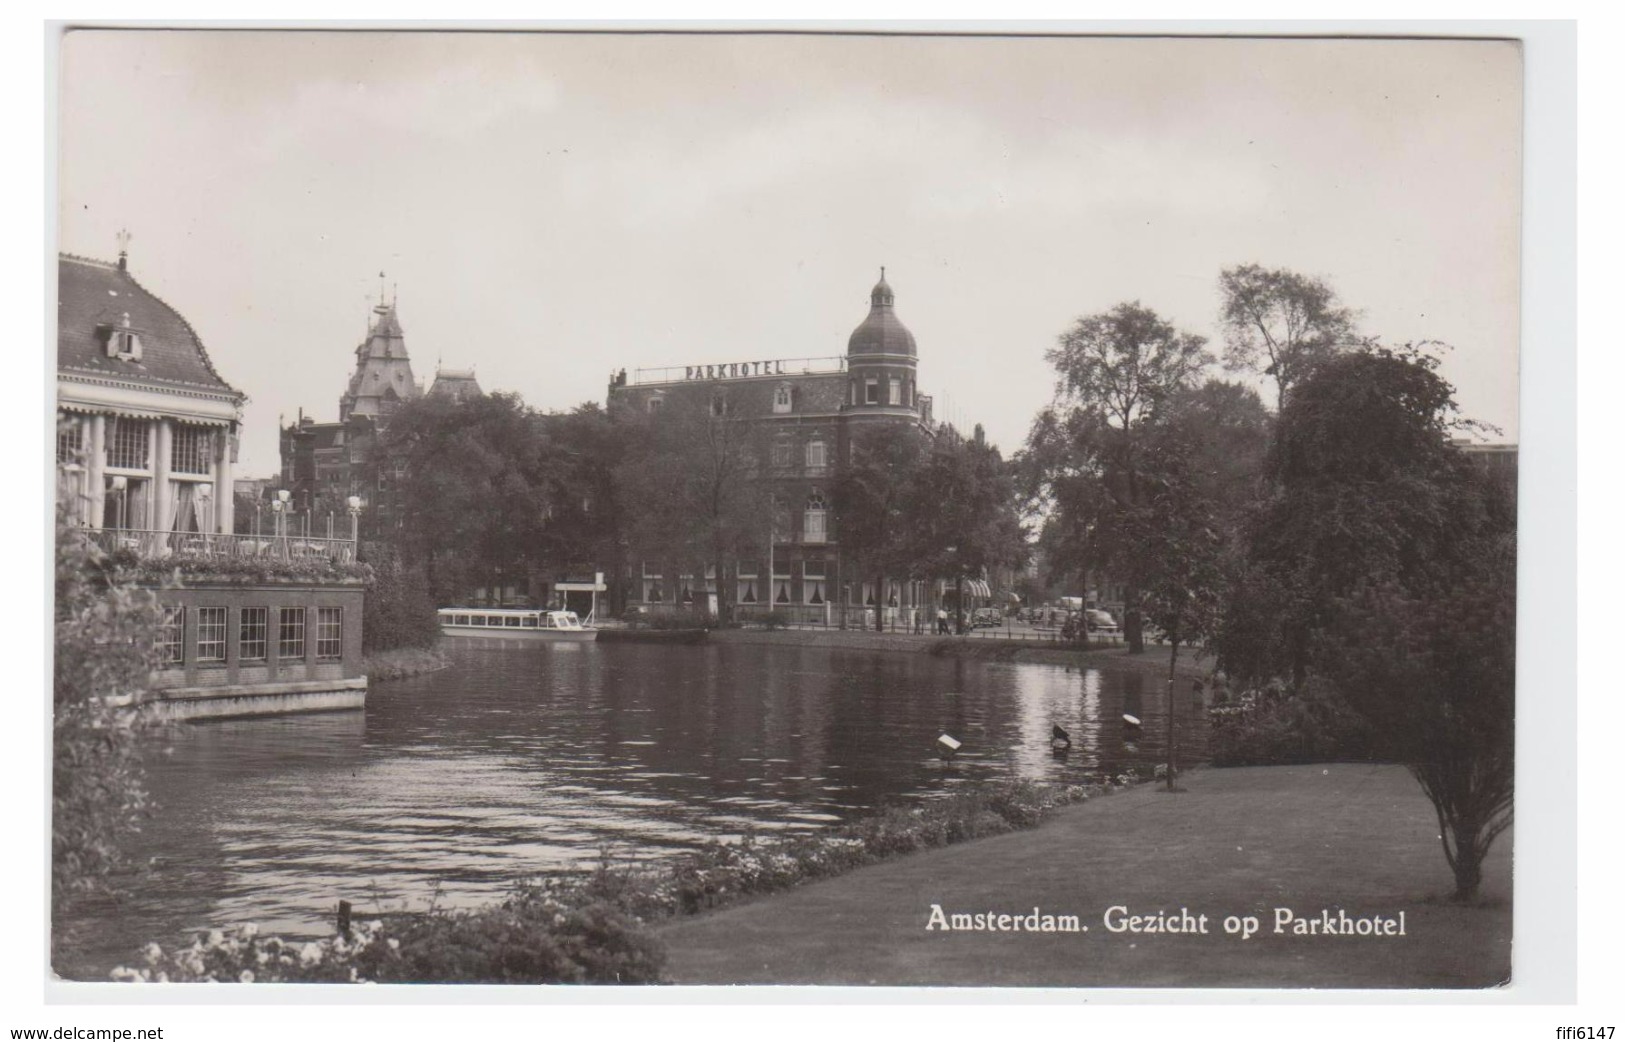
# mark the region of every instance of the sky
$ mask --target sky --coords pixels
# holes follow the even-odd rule
[[[135,31],[89,30],[66,35],[59,61],[58,250],[112,260],[127,228],[131,273],[190,320],[223,377],[248,394],[238,476],[276,474],[278,420],[333,420],[381,286],[395,299],[417,377],[472,367],[485,389],[519,392],[534,407],[561,410],[603,397],[611,371],[749,358],[834,358],[863,318],[881,265],[919,350],[920,389],[935,396],[937,414],[1015,451],[1055,385],[1045,353],[1076,319],[1135,299],[1220,348],[1218,272],[1245,262],[1321,276],[1384,342],[1438,340],[1463,413],[1517,440],[1521,63],[1517,44],[1496,41],[1292,40],[812,35]]]

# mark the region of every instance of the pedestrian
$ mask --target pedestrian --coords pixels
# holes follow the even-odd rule
[[[945,609],[939,607],[937,614],[937,633],[940,635],[950,635],[948,624],[948,618]]]

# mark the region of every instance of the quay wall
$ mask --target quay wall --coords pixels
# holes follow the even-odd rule
[[[1073,666],[1104,666],[1167,675],[1170,655],[1166,646],[1152,644],[1139,656],[1120,646],[1086,649],[1046,646],[1042,642],[970,637],[947,637],[852,630],[794,630],[727,629],[710,631],[709,641],[719,643],[839,648],[858,650],[906,652],[996,661]],[[1182,648],[1174,675],[1186,678],[1204,677],[1214,669],[1211,657],[1198,659],[1192,651]]]
[[[323,711],[364,709],[368,683],[366,676],[334,681],[314,681],[176,688],[156,692],[142,703],[145,709],[166,722]]]

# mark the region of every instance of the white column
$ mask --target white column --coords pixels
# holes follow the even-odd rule
[[[89,436],[87,448],[87,497],[86,504],[89,515],[88,521],[91,528],[102,529],[105,507],[105,463],[106,457],[105,434],[105,416],[98,414],[89,419]]]
[[[229,534],[234,530],[234,498],[231,453],[231,427],[222,427],[217,438],[216,459],[214,468],[217,532]]]
[[[149,527],[161,531],[167,531],[173,528],[173,490],[171,482],[171,466],[173,435],[172,422],[167,418],[156,421],[156,447],[153,461],[154,487],[152,498],[154,516]]]

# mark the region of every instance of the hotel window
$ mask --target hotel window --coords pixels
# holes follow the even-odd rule
[[[755,561],[741,561],[738,567],[737,578],[737,602],[743,604],[758,604],[763,599],[762,592],[758,586],[759,566]]]
[[[279,609],[278,658],[286,660],[303,660],[305,656],[306,624],[306,609],[302,607],[283,607]]]
[[[805,450],[806,465],[809,469],[822,470],[826,465],[826,450],[825,443],[820,440],[815,440],[807,443]]]
[[[820,490],[814,489],[809,496],[804,516],[803,534],[804,540],[809,543],[823,543],[826,537],[826,501]]]
[[[647,408],[650,413],[658,412],[664,406],[664,397],[659,394],[655,394],[648,399]]]
[[[58,463],[73,463],[79,460],[82,442],[82,429],[79,422],[75,419],[59,425],[57,433],[57,452],[56,459]]]
[[[803,563],[803,591],[805,602],[810,605],[821,605],[826,603],[825,574],[825,563],[820,559],[810,559]]]
[[[722,394],[718,394],[712,398],[711,405],[711,412],[714,417],[725,417],[728,413],[728,404],[726,396]]]
[[[781,441],[775,443],[772,447],[772,467],[790,467],[792,447],[789,442]]]
[[[878,379],[873,377],[869,377],[865,379],[865,404],[879,404],[880,400],[879,395],[879,386]]]
[[[214,451],[214,432],[205,428],[184,424],[175,426],[172,439],[171,467],[176,473],[201,475],[210,474]]]
[[[333,661],[342,658],[342,607],[318,607],[317,612],[316,658],[320,661]]]
[[[148,470],[149,425],[147,421],[117,417],[110,419],[107,440],[107,465],[112,467],[139,470]]]
[[[265,660],[267,653],[267,641],[268,609],[264,607],[245,607],[240,609],[238,653],[239,661],[247,660],[254,661]]]
[[[162,665],[179,665],[184,663],[184,639],[185,607],[165,605],[163,609],[158,645],[160,661]]]
[[[789,413],[792,409],[792,388],[787,384],[783,384],[775,388],[772,406],[773,413]]]
[[[199,663],[225,663],[226,657],[227,607],[202,607],[198,609],[197,632],[197,649],[196,658]]]
[[[889,394],[888,400],[889,404],[898,405],[903,404],[902,397],[902,383],[900,379],[896,377],[889,378],[888,390]]]

